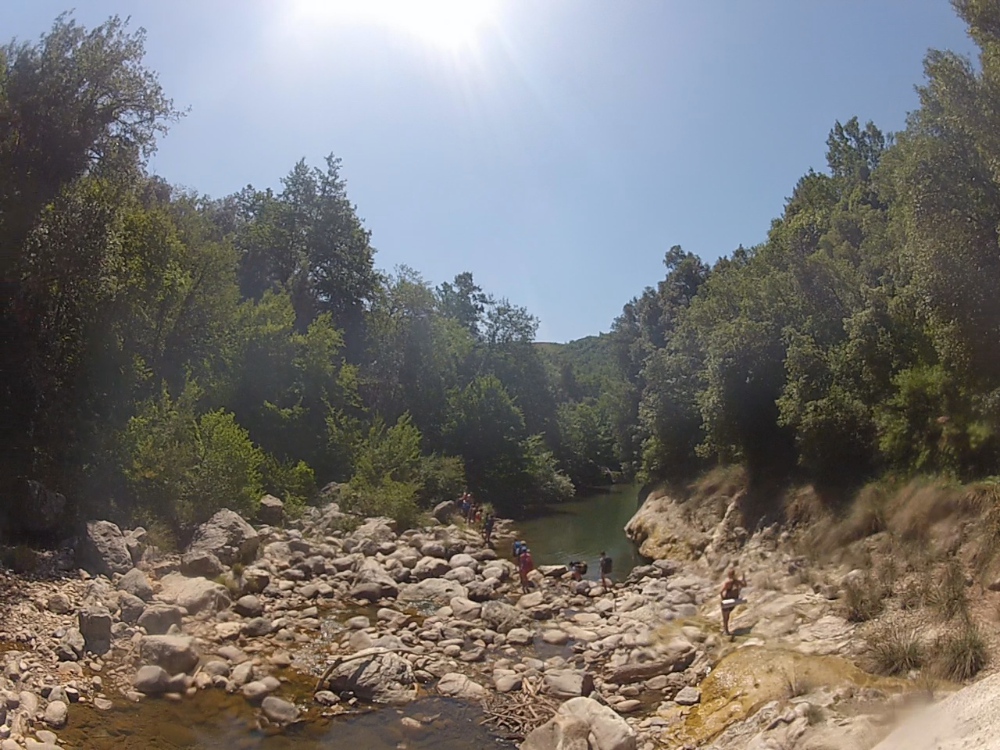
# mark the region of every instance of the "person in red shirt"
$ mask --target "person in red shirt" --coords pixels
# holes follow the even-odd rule
[[[530,586],[528,579],[528,574],[534,569],[532,556],[529,549],[525,546],[518,558],[518,572],[523,593],[528,593]]]

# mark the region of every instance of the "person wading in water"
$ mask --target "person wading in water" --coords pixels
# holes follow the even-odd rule
[[[744,600],[740,599],[740,594],[743,588],[747,586],[745,578],[740,577],[737,568],[734,567],[729,570],[727,578],[723,585],[720,593],[723,631],[724,635],[731,636],[729,625],[730,616],[734,608],[739,604],[744,603]]]

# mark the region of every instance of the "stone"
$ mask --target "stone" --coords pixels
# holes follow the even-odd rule
[[[276,690],[280,687],[280,683],[274,677],[264,680],[255,680],[242,685],[241,692],[244,698],[251,703],[259,703],[268,695]]]
[[[163,635],[143,636],[140,641],[140,657],[143,662],[163,667],[169,674],[185,673],[194,669],[198,662],[199,657],[194,645],[192,638],[185,636]]]
[[[494,676],[494,685],[497,691],[501,693],[506,693],[521,689],[523,683],[523,679],[522,675],[515,673],[508,673]]]
[[[525,628],[514,628],[506,633],[507,642],[513,645],[518,645],[525,646],[530,645],[533,641],[533,634]]]
[[[49,702],[45,709],[43,720],[46,725],[52,728],[57,729],[65,727],[68,717],[68,705],[64,701],[58,700]]]
[[[185,553],[181,559],[180,571],[186,576],[193,577],[202,577],[208,579],[214,579],[220,576],[225,572],[225,568],[217,556],[210,552],[203,550],[193,550]]]
[[[256,555],[260,542],[260,537],[252,527],[236,513],[226,508],[215,513],[207,522],[198,527],[187,552],[202,551],[213,554],[226,566],[237,562],[250,563]]]
[[[480,616],[482,605],[466,598],[456,597],[450,600],[450,604],[454,617],[461,620],[475,620]]]
[[[228,591],[225,586],[203,578],[188,578],[178,573],[170,573],[161,580],[162,589],[161,596],[165,601],[170,601],[183,608],[192,615],[204,612],[214,613],[228,608],[231,602]]]
[[[84,639],[86,650],[97,655],[102,655],[111,649],[111,640],[112,618],[109,611],[103,606],[92,605],[83,607],[78,613],[79,629]]]
[[[537,568],[542,575],[546,577],[551,577],[560,578],[568,572],[568,567],[565,565],[542,565]]]
[[[145,529],[140,526],[130,531],[124,533],[124,538],[126,547],[132,559],[133,565],[139,564],[147,548],[147,539],[148,535]]]
[[[466,568],[470,568],[474,572],[477,566],[477,561],[470,555],[463,553],[458,553],[450,557],[448,562],[451,569]]]
[[[471,601],[481,603],[489,601],[497,596],[496,590],[488,583],[484,581],[470,581],[466,586],[468,597]]]
[[[544,687],[547,694],[560,698],[567,698],[590,695],[594,689],[594,679],[590,673],[582,670],[564,669],[548,669],[544,675]]]
[[[531,732],[521,746],[521,750],[637,750],[636,734],[623,718],[610,708],[589,697],[577,697],[564,702],[550,721]]]
[[[154,593],[151,585],[145,574],[140,569],[133,568],[120,579],[117,586],[119,590],[126,592],[147,602],[152,600]]]
[[[82,657],[86,648],[86,642],[81,632],[75,628],[69,628],[60,640],[57,649],[57,658],[61,661],[76,661]]]
[[[700,702],[701,694],[699,689],[691,686],[686,686],[678,692],[674,698],[674,700],[677,704],[685,706],[691,706]]]
[[[511,605],[500,601],[487,601],[482,604],[480,617],[487,627],[499,633],[506,634],[512,629],[527,624],[528,620],[524,613]]]
[[[693,662],[696,654],[694,647],[684,639],[676,638],[666,645],[656,659],[645,663],[629,663],[616,668],[606,680],[618,684],[628,684],[644,681],[654,676],[683,671]]]
[[[432,511],[432,515],[440,524],[446,524],[459,512],[455,501],[450,500],[441,502],[434,506]]]
[[[293,723],[298,720],[299,714],[299,710],[294,704],[274,696],[268,696],[263,699],[261,706],[263,713],[270,721],[280,724],[288,724]]]
[[[552,629],[542,632],[542,641],[551,645],[563,645],[567,643],[569,639],[569,635],[564,631],[557,629]]]
[[[233,606],[233,610],[238,614],[245,617],[258,617],[262,615],[263,611],[263,604],[257,596],[251,595],[244,595],[238,599]]]
[[[260,523],[266,524],[272,526],[281,526],[284,522],[285,515],[284,508],[284,503],[278,498],[270,494],[266,494],[261,498],[257,513],[257,518]]]
[[[170,676],[166,670],[159,666],[155,665],[146,665],[139,668],[133,679],[132,683],[136,690],[147,695],[157,695],[167,692],[170,681]]]
[[[46,602],[47,609],[57,615],[64,615],[73,611],[73,606],[69,597],[60,591],[51,595]]]
[[[146,604],[142,599],[127,592],[123,592],[119,598],[120,618],[122,622],[135,625],[145,610]]]
[[[144,629],[148,635],[162,635],[167,633],[172,626],[182,628],[183,610],[178,606],[162,604],[153,604],[146,607],[137,620],[137,624]]]
[[[350,597],[358,600],[372,602],[377,602],[383,598],[383,587],[378,583],[372,582],[370,583],[362,583],[352,588],[349,592]]]
[[[340,702],[340,697],[331,691],[326,690],[322,690],[314,693],[314,700],[321,705],[326,706],[331,706]]]
[[[438,578],[449,572],[451,568],[445,560],[434,557],[426,556],[419,561],[412,570],[412,576],[418,581],[430,578]]]
[[[78,562],[82,568],[95,575],[104,575],[110,578],[115,573],[124,574],[133,568],[132,560],[120,528],[114,523],[107,521],[91,521],[86,524],[85,531],[77,547]]]
[[[361,651],[341,663],[330,672],[329,679],[329,688],[339,693],[353,692],[359,699],[378,703],[403,704],[413,700],[417,694],[417,687],[412,667],[407,660],[394,653],[385,653]]]
[[[243,634],[249,637],[260,637],[268,635],[272,632],[273,628],[272,623],[269,619],[262,617],[256,617],[246,622],[243,626],[242,630]]]
[[[516,604],[519,609],[526,610],[538,607],[545,603],[545,599],[544,595],[540,590],[522,595]]]
[[[437,689],[442,695],[470,700],[480,700],[485,697],[487,693],[486,689],[462,673],[445,673],[438,682]]]
[[[446,603],[455,597],[466,597],[467,592],[464,586],[454,581],[448,581],[442,578],[429,578],[417,583],[404,585],[400,590],[398,598],[403,601],[430,601]]]

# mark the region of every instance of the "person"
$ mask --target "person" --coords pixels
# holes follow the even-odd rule
[[[490,546],[491,538],[495,523],[495,516],[491,513],[486,516],[483,528],[483,537],[486,544]]]
[[[743,588],[747,586],[745,578],[740,577],[737,567],[731,567],[728,572],[728,577],[724,583],[720,592],[723,632],[724,635],[730,636],[729,624],[730,616],[734,608],[739,604],[744,602],[740,598],[740,594]]]
[[[530,586],[528,579],[528,574],[534,569],[533,562],[529,548],[525,544],[518,558],[518,572],[523,593],[528,593]]]
[[[586,562],[580,561],[571,561],[568,565],[569,571],[573,580],[577,582],[582,581],[582,576],[586,574],[588,570],[588,566]]]
[[[603,587],[605,591],[609,591],[611,587],[609,576],[611,575],[613,568],[613,563],[612,558],[606,556],[605,551],[601,551],[599,560],[599,564],[602,587]]]
[[[463,518],[467,518],[468,514],[469,500],[469,495],[467,491],[460,496],[458,504],[459,509],[460,513]]]
[[[515,540],[512,545],[512,555],[515,561],[519,559],[522,549],[525,543],[519,540]]]

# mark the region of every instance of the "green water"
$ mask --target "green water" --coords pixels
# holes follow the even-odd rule
[[[614,567],[613,578],[620,580],[642,561],[633,544],[625,535],[624,527],[638,509],[637,500],[638,487],[631,485],[617,485],[607,492],[550,507],[543,515],[516,522],[520,537],[528,543],[535,565],[563,564],[573,561],[587,561],[589,568],[586,578],[599,579],[598,559],[602,550],[612,558]]]

